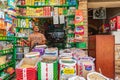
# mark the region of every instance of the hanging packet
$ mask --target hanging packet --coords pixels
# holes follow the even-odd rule
[[[75,25],[78,26],[83,25],[83,12],[80,10],[76,10],[75,17]]]

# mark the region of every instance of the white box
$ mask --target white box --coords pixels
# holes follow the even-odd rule
[[[120,31],[112,31],[111,34],[115,36],[115,44],[120,44]]]

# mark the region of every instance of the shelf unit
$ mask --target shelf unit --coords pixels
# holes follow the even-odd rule
[[[27,8],[43,8],[43,7],[51,7],[51,8],[54,8],[57,7],[57,8],[66,8],[66,9],[69,9],[70,7],[75,7],[76,9],[78,9],[78,3],[80,2],[78,0],[76,0],[77,4],[74,5],[74,4],[71,4],[70,6],[68,2],[65,2],[65,4],[61,4],[61,5],[49,5],[49,4],[46,4],[46,5],[39,5],[39,6],[35,6],[35,5],[28,5],[26,4],[26,5],[17,5],[18,8],[28,9]],[[24,16],[24,15],[23,16],[20,16],[20,15],[17,16],[18,19],[32,19],[32,18],[53,18],[54,16]],[[75,14],[71,14],[71,13],[69,14],[68,10],[67,13],[64,14],[64,11],[63,14],[65,16],[65,20],[66,18],[75,18]],[[68,24],[68,25],[66,24],[66,22],[65,22],[65,26],[67,25],[67,26],[71,26],[73,30],[75,26],[74,24]],[[21,28],[16,27],[17,29],[28,29],[28,28],[23,28],[21,26],[17,25],[22,28]],[[20,38],[17,38],[17,39],[20,39]],[[65,44],[66,44],[66,41],[65,41]],[[58,16],[60,16],[59,14]],[[67,39],[65,38],[65,40]],[[18,47],[20,47],[19,45]],[[63,29],[65,29],[63,28]],[[66,36],[66,34],[65,35]],[[66,14],[66,15],[65,14]],[[21,37],[22,38],[22,37]]]
[[[38,16],[40,17],[32,16],[18,16],[16,17],[21,19],[25,19],[29,18],[27,19],[36,18],[53,18],[53,16]],[[65,17],[75,17],[75,15],[65,15]]]
[[[12,54],[12,59],[8,62],[7,62],[4,64],[0,65],[0,72],[1,72],[5,69],[12,66],[15,70],[16,63],[16,59],[15,61],[16,55],[16,49],[15,48],[16,38],[14,37],[0,36],[0,41],[5,41],[12,42],[13,46],[13,48],[2,50],[0,50],[0,56],[3,56],[8,54]],[[2,80],[8,80],[16,74],[11,74],[13,75],[8,75]]]
[[[17,5],[17,7],[22,8],[32,7],[33,8],[46,7],[76,7],[76,5],[69,5],[65,4],[63,5],[45,5],[35,6],[25,5],[21,6],[23,5]]]

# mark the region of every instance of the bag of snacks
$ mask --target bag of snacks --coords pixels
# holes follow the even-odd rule
[[[97,72],[90,72],[92,73],[88,73],[87,78],[87,80],[110,80],[110,79],[101,74]]]
[[[85,58],[81,58],[78,62],[77,64],[78,66],[78,75],[80,76],[87,77],[87,74],[91,72],[95,71],[94,59],[90,57],[83,57]]]

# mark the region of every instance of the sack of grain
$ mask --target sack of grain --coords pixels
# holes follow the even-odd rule
[[[60,69],[59,73],[60,71],[59,76],[59,80],[67,80],[69,77],[74,76],[77,74],[76,64],[76,60],[72,59],[60,59],[59,62],[59,66],[60,68],[59,71]]]
[[[39,63],[38,64],[38,80],[58,80],[58,62],[57,57],[53,56],[54,57],[48,56],[42,56],[42,57]]]
[[[90,57],[84,57],[86,58],[82,58],[78,61],[77,66],[78,64],[78,75],[80,76],[87,77],[87,74],[91,72],[95,71],[94,59]]]

